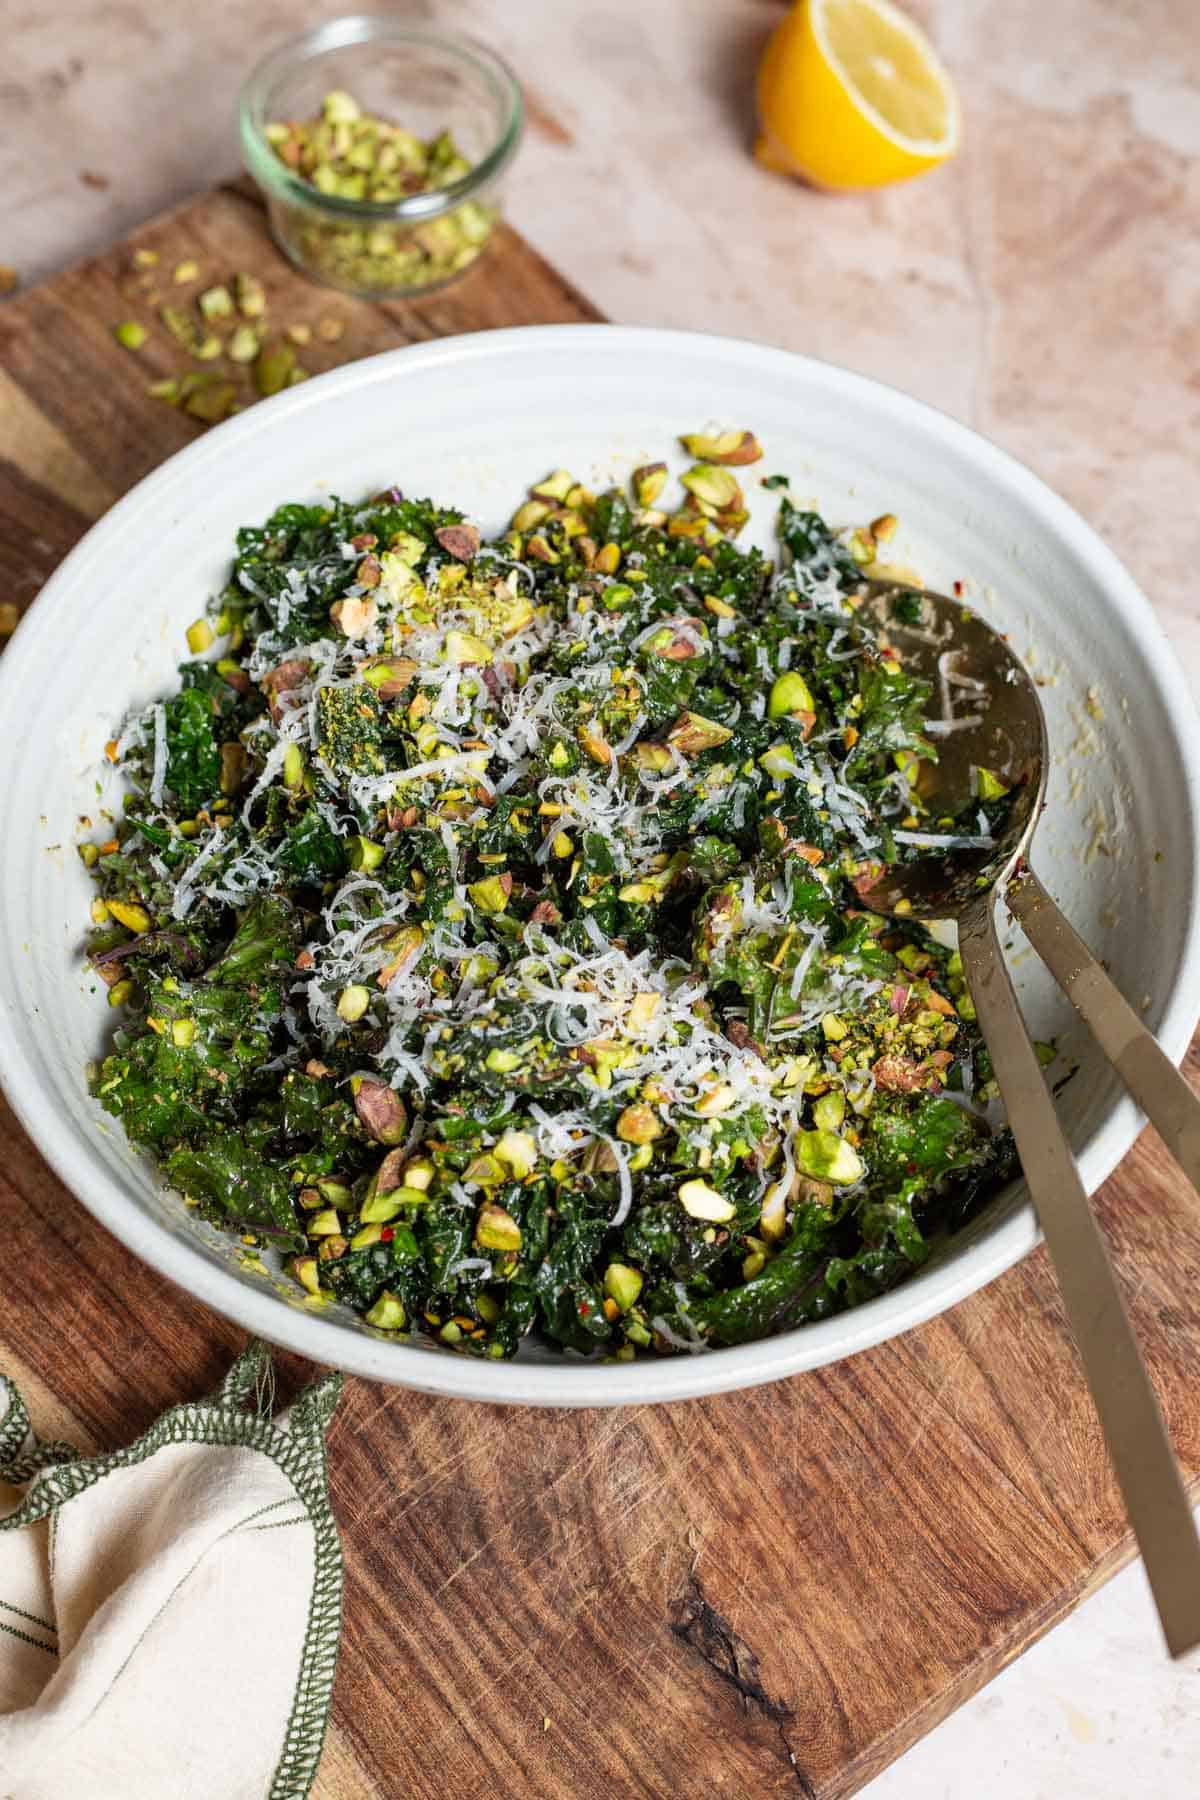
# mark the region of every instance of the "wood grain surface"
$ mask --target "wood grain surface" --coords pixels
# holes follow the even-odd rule
[[[837,1366],[744,1394],[659,1408],[547,1413],[440,1400],[350,1381],[330,1434],[333,1490],[347,1558],[345,1628],[334,1718],[315,1793],[325,1800],[498,1796],[543,1800],[850,1795],[1126,1561],[1131,1547],[1051,1273],[1041,1253],[922,1330]],[[88,1446],[123,1443],[166,1406],[216,1384],[242,1335],[131,1258],[58,1183],[6,1109],[0,1109],[0,1230],[6,1250],[0,1364],[25,1389],[38,1428]],[[0,307],[0,597],[26,601],[104,506],[201,428],[145,395],[146,380],[179,367],[170,351],[129,356],[112,341],[111,324],[129,315],[130,244]],[[345,337],[303,353],[313,369],[418,338],[505,324],[596,318],[588,303],[510,232],[461,283],[417,304],[366,305],[311,288],[274,255],[251,197],[233,188],[208,195],[136,235],[168,264],[193,255],[215,273],[256,269],[281,319],[345,318]],[[1200,1474],[1200,1204],[1148,1133],[1097,1200],[1146,1354],[1193,1489]],[[304,1364],[282,1357],[283,1391],[305,1378]]]

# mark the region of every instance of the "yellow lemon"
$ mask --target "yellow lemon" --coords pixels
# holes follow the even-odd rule
[[[762,132],[754,153],[768,167],[802,177],[827,189],[859,189],[880,186],[916,175],[953,155],[959,141],[959,106],[949,76],[920,29],[887,0],[799,0],[774,33],[764,53],[758,76],[758,101]]]

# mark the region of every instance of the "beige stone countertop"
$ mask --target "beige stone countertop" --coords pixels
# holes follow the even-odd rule
[[[507,193],[511,220],[613,319],[724,331],[806,351],[894,383],[962,418],[1024,460],[1078,507],[1123,558],[1149,595],[1200,693],[1200,18],[1195,0],[908,0],[955,74],[965,107],[965,146],[956,162],[916,182],[871,196],[825,197],[762,171],[750,160],[753,69],[780,0],[407,0],[388,11],[470,32],[501,51],[522,77],[530,126]],[[302,0],[59,0],[1,0],[0,26],[0,259],[30,282],[102,246],[147,215],[237,170],[234,106],[241,78],[268,46],[339,9]],[[1120,1576],[871,1786],[872,1800],[1126,1800],[1190,1800],[1200,1766],[1200,1674],[1164,1663],[1139,1567]]]

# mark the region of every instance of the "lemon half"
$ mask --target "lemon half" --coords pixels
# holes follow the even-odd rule
[[[958,147],[960,126],[958,99],[948,74],[921,29],[887,0],[800,0],[775,31],[765,51],[758,76],[758,100],[762,131],[754,153],[763,164],[832,189],[871,188],[911,177],[947,159]]]

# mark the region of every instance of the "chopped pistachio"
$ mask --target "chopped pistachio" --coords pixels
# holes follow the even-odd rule
[[[504,1252],[521,1250],[522,1236],[518,1223],[504,1208],[490,1202],[481,1208],[475,1231],[475,1243],[482,1249]]]
[[[407,1109],[401,1096],[388,1083],[354,1075],[351,1079],[350,1086],[357,1117],[370,1138],[379,1143],[389,1146],[395,1146],[403,1142],[407,1134]]]
[[[216,336],[201,331],[192,317],[177,307],[163,306],[160,310],[160,318],[172,336],[195,358],[202,361],[212,360],[221,353],[221,341]]]
[[[521,1067],[521,1057],[515,1053],[498,1048],[489,1051],[485,1060],[485,1065],[490,1072],[502,1074],[512,1072]]]
[[[186,413],[207,423],[218,423],[228,415],[237,396],[237,390],[231,383],[216,381],[195,388],[183,402],[183,409]]]
[[[815,712],[815,702],[809,686],[803,677],[797,671],[788,671],[778,677],[772,685],[768,702],[768,716],[772,719],[778,719],[788,716],[813,716]]]
[[[702,463],[685,472],[681,477],[682,484],[695,499],[719,512],[740,506],[742,502],[742,492],[735,477],[724,468]]]
[[[245,319],[254,319],[262,317],[266,310],[266,293],[262,282],[252,274],[240,271],[233,278],[234,299],[238,310]]]
[[[132,262],[135,268],[144,270],[156,267],[160,259],[157,251],[147,248],[138,248],[133,251]]]
[[[196,619],[188,628],[185,635],[188,646],[194,655],[200,655],[210,647],[214,641],[214,632],[206,619]]]
[[[404,1187],[387,1191],[378,1191],[364,1199],[360,1208],[360,1218],[364,1224],[373,1224],[382,1225],[397,1217],[404,1207]]]
[[[666,483],[668,471],[665,463],[660,462],[643,465],[634,470],[630,479],[633,495],[639,507],[646,508],[652,507]]]
[[[337,1014],[345,1023],[354,1023],[363,1017],[370,1003],[370,991],[362,984],[351,984],[342,990],[336,1005]]]
[[[725,743],[733,735],[730,729],[695,712],[685,711],[667,733],[667,742],[684,755],[693,755]]]
[[[532,1171],[538,1161],[536,1141],[532,1133],[509,1128],[502,1135],[495,1145],[493,1153],[496,1159],[506,1167],[516,1180],[524,1180]]]
[[[237,325],[226,345],[226,354],[230,361],[240,365],[246,365],[254,362],[262,347],[260,334],[256,327],[247,322],[242,322]]]
[[[514,514],[511,521],[513,529],[523,533],[532,530],[549,516],[553,509],[553,503],[542,499],[529,499]]]
[[[636,1145],[651,1143],[663,1135],[664,1127],[660,1119],[650,1106],[643,1104],[636,1104],[626,1107],[617,1120],[616,1135],[624,1141]]]
[[[288,344],[277,344],[260,349],[255,361],[253,370],[255,385],[259,394],[265,398],[280,392],[287,386],[295,364],[294,352]]]
[[[1011,790],[991,769],[980,766],[975,768],[975,786],[977,798],[986,801],[1004,798]]]
[[[20,611],[16,603],[12,601],[7,600],[0,602],[0,638],[9,638],[14,633],[20,620]]]
[[[126,320],[114,326],[114,335],[119,343],[129,351],[136,352],[145,344],[148,334],[146,327],[136,320]]]
[[[733,430],[715,434],[694,434],[681,436],[680,442],[688,454],[706,463],[736,466],[753,463],[762,457],[763,450],[752,432]]]
[[[736,1208],[715,1189],[699,1178],[683,1182],[678,1191],[678,1199],[690,1217],[715,1223],[726,1223],[736,1216]]]
[[[291,1273],[298,1283],[311,1295],[316,1296],[320,1291],[318,1259],[310,1255],[293,1258],[288,1265]]]
[[[837,1131],[844,1122],[846,1111],[846,1102],[844,1094],[837,1090],[832,1090],[816,1099],[813,1109],[814,1122],[818,1128],[828,1131]]]
[[[303,753],[297,744],[289,743],[285,750],[282,768],[282,778],[285,786],[291,790],[297,790],[302,784],[305,771],[305,763]]]
[[[426,143],[398,125],[365,112],[353,96],[335,89],[315,119],[272,122],[265,127],[266,140],[289,171],[320,194],[352,201],[397,202],[413,194],[449,187],[470,172],[470,164],[461,156],[447,132]],[[496,217],[493,207],[468,199],[416,224],[321,215],[316,208],[295,209],[289,224],[294,253],[313,272],[348,288],[384,292],[419,288],[443,280],[471,264],[488,240]],[[343,320],[331,319],[317,327],[330,343],[342,335]]]
[[[109,911],[115,919],[129,930],[142,935],[149,931],[152,922],[149,914],[145,908],[137,903],[108,900]]]
[[[445,634],[444,647],[447,661],[456,664],[488,664],[491,660],[491,652],[487,644],[475,635],[457,630],[450,630]]]
[[[334,315],[324,315],[318,320],[316,329],[318,337],[325,342],[337,342],[344,334],[346,321]]]
[[[628,1312],[636,1303],[642,1290],[644,1278],[638,1270],[622,1263],[612,1262],[606,1268],[603,1279],[603,1291],[615,1302],[621,1313]]]
[[[198,277],[200,270],[199,263],[193,259],[185,259],[176,264],[173,273],[173,279],[176,284],[185,285],[194,281]]]
[[[130,999],[134,992],[134,982],[128,978],[124,978],[115,983],[109,990],[107,998],[109,1006],[114,1008],[124,1004]]]
[[[309,344],[312,338],[312,329],[310,325],[304,322],[296,322],[285,328],[285,335],[289,341],[298,346],[302,347]]]
[[[468,892],[475,905],[486,914],[498,914],[503,912],[508,906],[512,880],[498,875],[491,875],[468,885]]]
[[[384,860],[386,853],[385,846],[358,834],[351,839],[349,845],[349,860],[352,869],[363,872],[370,872],[378,868]]]
[[[695,1101],[695,1112],[703,1118],[718,1116],[729,1110],[736,1102],[736,1095],[734,1089],[726,1083],[719,1083],[707,1090]]]
[[[227,286],[219,284],[200,293],[197,303],[202,314],[207,321],[211,322],[231,316],[234,309],[232,297]]]
[[[817,1129],[812,1131],[801,1131],[796,1134],[795,1145],[796,1163],[803,1173],[836,1186],[849,1185],[859,1180],[865,1171],[861,1157],[847,1139],[829,1130]]]
[[[385,1289],[364,1316],[366,1323],[378,1329],[391,1330],[403,1330],[407,1323],[407,1315],[403,1300]]]

